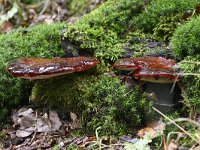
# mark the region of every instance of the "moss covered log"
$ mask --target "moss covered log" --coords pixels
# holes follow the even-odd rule
[[[173,31],[177,28],[178,24],[181,19],[183,12],[190,10],[194,10],[198,3],[196,0],[182,0],[178,1],[170,0],[160,0],[152,1],[146,4],[145,4],[143,0],[107,0],[106,2],[90,13],[84,16],[71,25],[69,25],[64,35],[67,41],[71,43],[80,49],[95,56],[96,57],[100,57],[104,59],[115,60],[124,52],[124,48],[128,41],[132,32],[139,30],[143,31],[146,33],[154,33],[152,37],[157,40],[166,41],[168,42],[172,35]]]
[[[83,96],[89,87],[89,85],[97,80],[95,75],[82,73],[74,73],[72,74],[71,74],[54,78],[45,80],[41,80],[37,81],[33,88],[31,96],[31,100],[38,104],[45,106],[48,108],[53,108],[62,110],[66,112],[68,112],[72,111],[76,113],[83,111],[78,109],[85,109],[78,105],[84,101],[88,101],[83,98]]]
[[[99,127],[101,127],[101,135],[111,135],[115,134],[118,135],[124,134],[129,132],[143,123],[145,115],[149,114],[151,106],[151,102],[147,100],[146,95],[142,94],[142,90],[138,88],[134,89],[128,89],[121,81],[118,77],[113,77],[106,75],[101,75],[97,76],[90,74],[79,73],[43,81],[38,81],[33,89],[31,98],[35,103],[44,105],[62,110],[66,112],[74,112],[84,119],[82,121],[84,130],[89,131],[94,131]]]
[[[144,32],[153,33],[154,30],[162,19],[164,17],[176,16],[178,14],[183,14],[185,11],[194,10],[196,6],[197,6],[199,2],[196,0],[181,0],[177,1],[171,0],[151,0],[146,6],[146,10],[144,11],[140,14],[133,20],[132,19],[132,24],[137,28],[142,29]],[[171,20],[171,23],[173,23],[174,20]],[[168,23],[170,23],[169,21]]]
[[[41,25],[28,29],[22,29],[8,34],[0,35],[0,69],[2,70],[0,81],[0,104],[1,106],[0,113],[5,113],[7,108],[18,104],[24,100],[28,100],[30,91],[33,86],[31,82],[17,79],[10,76],[5,72],[6,63],[10,60],[20,57],[43,57],[48,58],[57,57],[61,57],[65,55],[61,47],[60,38],[60,29],[66,28],[63,38],[76,47],[78,50],[107,61],[107,62],[114,61],[119,58],[124,51],[124,47],[132,36],[144,37],[148,34],[158,40],[168,41],[173,36],[171,43],[175,56],[180,61],[186,60],[199,61],[198,17],[181,27],[173,34],[173,32],[178,26],[179,20],[183,12],[192,9],[193,11],[197,4],[197,0],[182,0],[178,1],[170,0],[159,0],[151,1],[146,5],[143,0],[108,0],[95,10],[79,19],[73,24],[67,24]],[[84,114],[84,122],[88,126],[88,130],[94,130],[100,125],[104,130],[104,134],[115,134],[117,132],[122,133],[126,130],[139,125],[142,121],[145,110],[146,97],[138,87],[134,90],[127,89],[119,79],[107,76],[92,74],[88,72],[84,72],[43,81],[37,81],[32,91],[31,98],[33,101],[47,106],[75,112],[80,115]],[[189,98],[189,103],[192,109],[199,107],[199,76],[183,76],[183,81],[185,92],[183,96]],[[193,73],[198,71],[198,66],[189,67],[183,64],[183,71]],[[145,54],[144,49],[140,49],[133,45],[137,50],[137,54],[133,53],[134,56],[141,52],[141,55]],[[190,31],[191,26],[193,31]],[[193,26],[192,24],[198,24]]]
[[[61,57],[64,53],[61,47],[60,38],[60,32],[66,25],[62,23],[58,24],[49,25],[45,24],[36,26],[32,28],[26,29],[19,29],[15,31],[5,34],[0,34],[0,71],[1,69],[0,76],[0,103],[1,109],[0,107],[0,112],[2,112],[0,116],[3,118],[3,114],[5,113],[7,108],[11,108],[16,105],[22,103],[20,102],[28,101],[28,98],[32,84],[31,82],[18,79],[12,77],[12,76],[8,75],[5,69],[8,61],[18,58],[23,57],[43,57],[48,58],[57,57]]]
[[[131,28],[129,22],[133,17],[140,13],[143,9],[143,1],[139,0],[108,0],[96,9],[90,13],[84,16],[73,24],[69,25],[64,35],[67,40],[77,46],[84,51],[86,51],[96,57],[112,60],[116,60],[120,56],[123,51],[122,44],[123,39],[124,39]]]

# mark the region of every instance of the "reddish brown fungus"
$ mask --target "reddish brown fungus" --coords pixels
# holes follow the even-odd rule
[[[113,67],[119,70],[131,71],[135,70],[140,69],[142,68],[141,64],[136,60],[135,59],[137,58],[126,58],[122,59],[119,59],[115,62],[113,66],[115,66]]]
[[[141,71],[136,72],[133,74],[134,78],[139,80],[151,82],[160,83],[172,83],[176,80],[178,80],[177,76],[172,73],[159,71],[158,72],[152,71],[141,70]]]
[[[177,78],[173,71],[173,66],[176,64],[174,60],[170,59],[166,59],[162,57],[139,57],[137,58],[128,58],[117,60],[114,65],[115,68],[122,70],[135,70],[134,74],[133,72],[133,77],[137,79],[145,81],[163,83],[167,83],[174,82],[175,78],[176,80]]]
[[[15,77],[23,78],[28,79],[43,79],[61,75],[66,74],[83,71],[96,65],[100,63],[96,58],[88,57],[74,57],[70,58],[55,58],[51,59],[35,58],[20,58],[13,61],[9,62],[7,67],[7,71]]]

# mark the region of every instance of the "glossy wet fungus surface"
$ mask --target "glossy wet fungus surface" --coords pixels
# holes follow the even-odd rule
[[[176,65],[176,63],[174,60],[170,59],[166,59],[162,57],[140,57],[136,58],[126,58],[117,60],[114,64],[114,68],[118,69],[119,70],[123,70],[134,71],[133,76],[135,79],[152,82],[163,83],[173,83],[177,78],[177,76],[174,71],[172,67]]]
[[[83,71],[96,65],[100,63],[96,58],[80,56],[81,57],[61,58],[46,59],[42,58],[20,58],[9,62],[7,67],[7,71],[15,77],[23,78],[28,79],[43,79],[61,75],[66,74]],[[114,68],[119,70],[134,71],[133,76],[135,79],[152,82],[163,83],[170,83],[174,82],[177,78],[177,76],[172,68],[177,64],[174,60],[161,57],[151,57],[145,56],[147,57],[129,58],[125,58],[117,60],[114,64]]]
[[[7,68],[7,70],[12,76],[27,79],[44,79],[65,74],[68,74],[76,72],[80,72],[92,67],[100,63],[96,58],[90,57],[73,57],[71,58],[55,58],[51,59],[37,58],[20,58],[12,61],[8,63]]]

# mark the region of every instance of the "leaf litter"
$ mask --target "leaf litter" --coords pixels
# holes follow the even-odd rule
[[[138,136],[133,138],[129,136],[125,135],[117,139],[114,137],[103,136],[102,138],[98,137],[98,131],[96,131],[96,135],[90,135],[76,136],[74,137],[69,134],[73,131],[81,129],[81,122],[76,113],[72,112],[69,112],[69,120],[65,120],[61,119],[56,111],[52,110],[44,110],[34,109],[27,107],[23,107],[18,110],[14,110],[11,116],[13,123],[13,127],[8,129],[4,129],[3,133],[5,133],[7,137],[5,141],[3,142],[5,150],[15,149],[19,150],[47,149],[52,149],[55,145],[60,149],[66,149],[66,147],[71,146],[78,147],[82,149],[93,149],[101,147],[103,149],[111,149],[124,150],[140,142],[140,145],[148,147],[148,142],[144,144],[143,138]]]

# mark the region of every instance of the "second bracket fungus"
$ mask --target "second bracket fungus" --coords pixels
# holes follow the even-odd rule
[[[144,81],[160,83],[173,83],[176,79],[177,81],[177,77],[173,70],[173,68],[176,64],[174,60],[170,59],[166,59],[162,57],[140,57],[136,58],[126,58],[117,60],[114,64],[114,66],[116,69],[123,70],[134,71],[133,73],[133,77],[136,79]]]
[[[136,58],[126,58],[117,60],[114,64],[115,69],[133,71],[132,76],[136,79],[143,81],[147,81],[143,84],[144,90],[148,93],[154,93],[156,97],[156,101],[154,101],[154,106],[164,113],[168,113],[173,112],[178,105],[178,101],[180,93],[178,86],[175,86],[175,88],[172,92],[173,83],[177,81],[178,79],[178,75],[174,72],[174,68],[176,64],[174,60],[161,57],[140,57]]]

